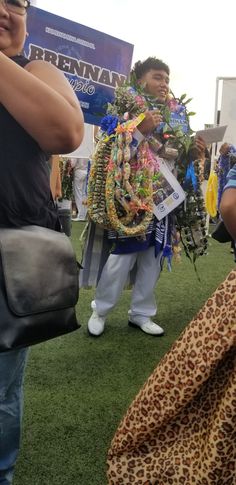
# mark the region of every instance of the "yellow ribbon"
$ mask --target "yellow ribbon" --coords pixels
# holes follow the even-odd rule
[[[205,200],[206,209],[208,213],[211,217],[215,217],[217,214],[217,203],[218,183],[218,179],[216,174],[213,170],[212,172],[211,170],[207,185]]]

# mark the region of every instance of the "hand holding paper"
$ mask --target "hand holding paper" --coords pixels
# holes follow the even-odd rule
[[[196,137],[200,137],[204,140],[206,144],[209,144],[219,142],[223,140],[224,136],[226,131],[227,125],[223,126],[218,126],[213,128],[209,128],[204,130],[200,130],[196,132]]]

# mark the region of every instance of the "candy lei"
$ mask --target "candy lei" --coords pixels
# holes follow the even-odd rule
[[[137,150],[135,160],[131,160],[130,146],[132,135],[138,124],[144,117],[143,113],[147,108],[145,98],[141,96],[135,96],[133,89],[120,88],[121,92],[117,101],[111,109],[115,110],[114,115],[108,115],[105,119],[108,126],[102,126],[103,133],[93,158],[88,184],[88,213],[91,219],[105,228],[117,231],[120,235],[135,236],[145,236],[145,232],[153,216],[152,209],[153,205],[152,194],[152,170],[148,144],[141,143]],[[130,116],[126,119],[124,113],[126,109]]]
[[[131,159],[130,145],[132,141],[132,134],[137,125],[138,116],[135,120],[131,120],[117,125],[116,134],[112,137],[103,137],[98,143],[96,151],[93,158],[88,185],[88,212],[92,221],[99,224],[105,228],[117,231],[120,235],[133,236],[144,236],[153,216],[153,191],[152,187],[153,167],[153,161],[149,147],[148,142],[142,142],[138,148],[136,156],[134,160]]]
[[[152,160],[149,154],[149,148],[147,142],[142,143],[138,151],[138,158],[132,162],[130,159],[130,144],[132,140],[132,134],[128,131],[124,131],[118,134],[117,144],[113,145],[110,162],[109,163],[106,184],[106,202],[107,214],[113,230],[117,231],[120,235],[135,236],[140,236],[144,235],[153,217],[153,201],[152,178],[153,169],[152,166]],[[123,217],[119,211],[121,206],[125,214]]]

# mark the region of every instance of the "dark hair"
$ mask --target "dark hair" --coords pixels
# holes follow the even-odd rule
[[[141,79],[143,75],[144,75],[152,69],[155,70],[164,70],[168,75],[170,74],[170,70],[167,64],[165,64],[162,60],[158,59],[155,57],[148,57],[145,61],[141,62],[142,61],[137,61],[131,71],[131,76],[135,75],[136,79],[139,80]]]

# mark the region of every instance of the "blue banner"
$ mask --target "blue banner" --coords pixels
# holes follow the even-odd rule
[[[32,60],[38,59],[50,62],[64,72],[80,101],[86,122],[92,124],[99,124],[101,117],[105,115],[107,102],[112,102],[114,95],[114,89],[125,81],[130,71],[133,51],[133,45],[116,38],[37,8],[30,7],[28,17],[28,29],[29,35],[25,44],[25,56]]]

